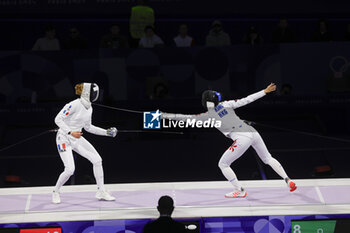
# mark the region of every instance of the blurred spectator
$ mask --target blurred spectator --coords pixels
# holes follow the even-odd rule
[[[275,43],[287,43],[296,42],[295,33],[289,26],[286,18],[281,18],[279,22],[278,26],[274,31],[272,35],[272,42]]]
[[[321,19],[320,21],[319,19],[317,31],[314,32],[311,36],[311,41],[318,42],[325,42],[330,41],[332,40],[332,36],[329,32],[329,27],[328,23],[325,19]]]
[[[171,197],[167,196],[163,196],[159,199],[158,203],[158,207],[157,208],[160,214],[160,216],[157,220],[150,222],[146,224],[143,230],[143,233],[186,233],[186,229],[184,225],[172,219],[171,216],[174,209],[173,203],[173,199]]]
[[[136,6],[132,7],[129,25],[130,30],[131,40],[132,47],[138,47],[139,44],[139,40],[144,36],[144,30],[146,26],[150,26],[154,27],[155,18],[153,9],[147,5],[147,1],[145,0],[138,0]]]
[[[164,42],[163,41],[160,37],[155,34],[155,31],[153,27],[151,26],[146,26],[145,31],[145,36],[144,36],[140,39],[139,46],[141,48],[147,48],[162,47],[164,46]]]
[[[211,29],[209,33],[206,38],[206,46],[227,46],[231,44],[230,37],[228,34],[223,31],[222,23],[220,21],[216,20],[212,23],[211,28]]]
[[[259,44],[263,43],[263,39],[259,33],[258,34],[257,30],[255,26],[250,26],[248,30],[248,31],[247,35],[243,38],[243,42],[247,44],[256,45],[254,44]]]
[[[100,41],[100,48],[114,48],[112,49],[119,48],[129,48],[129,44],[127,39],[126,36],[122,35],[120,32],[120,30],[119,25],[115,24],[113,24],[110,28],[110,33],[107,34],[103,36],[102,37]]]
[[[69,33],[69,37],[65,42],[64,40],[63,47],[65,49],[84,49],[88,48],[88,42],[83,38],[82,37],[80,33],[77,29],[78,28],[72,27],[74,28],[70,28]]]
[[[192,46],[194,42],[192,37],[188,36],[188,26],[185,24],[181,24],[179,28],[179,35],[174,38],[174,42],[177,48],[178,47],[190,47]]]
[[[344,36],[344,40],[346,41],[350,41],[350,23],[348,23],[346,27],[346,28]]]
[[[33,50],[47,51],[51,51],[60,50],[59,40],[56,37],[55,39],[56,32],[54,27],[52,26],[47,26],[45,29],[45,37],[39,38],[35,43],[32,49]]]

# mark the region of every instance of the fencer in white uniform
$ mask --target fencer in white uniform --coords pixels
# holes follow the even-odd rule
[[[272,157],[259,133],[251,126],[247,124],[237,116],[234,109],[244,106],[264,96],[268,93],[276,90],[276,86],[272,83],[265,89],[241,99],[221,102],[221,95],[217,92],[209,90],[205,91],[202,96],[202,105],[208,109],[207,112],[197,115],[190,115],[167,113],[162,113],[161,118],[175,120],[183,120],[192,119],[204,121],[208,119],[213,119],[221,121],[221,126],[216,128],[219,130],[227,137],[233,139],[233,144],[225,151],[220,160],[218,165],[226,179],[232,184],[234,189],[233,192],[227,193],[224,197],[231,198],[244,197],[248,194],[242,187],[230,165],[237,159],[251,146],[254,148],[258,155],[264,163],[270,165],[277,174],[285,180],[291,192],[297,188],[295,183],[289,178],[281,165],[276,159]]]
[[[95,149],[82,135],[82,127],[88,132],[97,135],[115,137],[117,133],[117,129],[113,127],[106,130],[99,127],[94,126],[91,121],[92,114],[93,110],[91,104],[98,99],[99,91],[98,85],[94,83],[84,83],[75,85],[76,94],[80,95],[80,98],[78,98],[65,105],[61,111],[56,115],[55,122],[59,129],[56,138],[57,148],[64,165],[64,171],[60,174],[53,192],[52,198],[52,202],[56,204],[60,203],[60,189],[74,173],[75,165],[72,151],[74,151],[90,161],[93,165],[93,171],[98,188],[96,196],[97,199],[111,201],[116,199],[107,192],[104,186],[104,177],[101,157]]]

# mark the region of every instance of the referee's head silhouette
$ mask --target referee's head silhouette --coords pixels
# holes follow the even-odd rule
[[[174,209],[174,204],[173,199],[169,196],[163,196],[159,199],[157,208],[161,216],[171,216],[172,213]]]

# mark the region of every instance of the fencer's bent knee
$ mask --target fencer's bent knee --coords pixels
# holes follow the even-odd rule
[[[228,164],[224,161],[222,161],[221,158],[218,164],[219,168],[222,169],[223,169],[230,166],[230,164]]]
[[[90,161],[93,165],[98,164],[102,164],[102,160],[101,156],[97,153],[94,153],[92,157],[91,155]]]
[[[64,172],[65,173],[70,176],[72,176],[74,174],[75,168],[73,167],[65,167]]]
[[[99,155],[99,158],[94,159],[94,161],[92,161],[92,163],[94,166],[98,166],[101,165],[102,167],[102,159]]]
[[[269,165],[271,161],[272,157],[270,153],[269,156],[267,156],[261,160],[266,164]]]

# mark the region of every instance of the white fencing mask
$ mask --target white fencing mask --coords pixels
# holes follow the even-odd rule
[[[99,88],[97,84],[95,83],[83,83],[83,88],[81,96],[83,99],[91,103],[97,101],[99,96]]]

